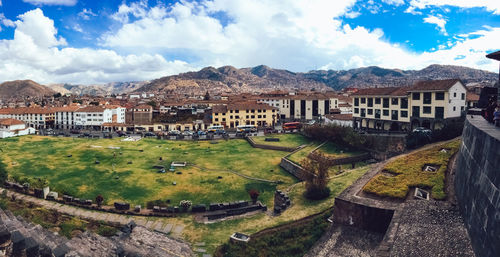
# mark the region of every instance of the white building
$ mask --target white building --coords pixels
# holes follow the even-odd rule
[[[117,106],[86,106],[88,107],[81,108],[75,111],[75,116],[74,123],[75,127],[81,128],[84,127],[89,128],[102,129],[103,123],[125,123],[125,108]]]
[[[35,134],[35,130],[36,129],[28,127],[27,129],[25,123],[19,120],[8,118],[6,119],[0,119],[0,138],[6,138],[10,137],[26,135],[31,134]]]
[[[10,108],[0,109],[0,119],[5,119],[10,118],[20,120],[24,122],[28,126],[36,129],[43,128],[51,127],[54,122],[54,110],[50,108],[32,107],[23,107],[19,108]]]
[[[65,106],[67,107],[63,107],[55,108],[55,128],[60,129],[73,129],[75,126],[75,111],[81,108],[82,107],[76,106]]]

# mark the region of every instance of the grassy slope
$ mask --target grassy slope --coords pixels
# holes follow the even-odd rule
[[[17,176],[43,177],[48,179],[51,187],[61,192],[66,191],[76,196],[93,199],[101,193],[109,204],[119,199],[145,205],[145,201],[157,199],[169,199],[175,204],[184,199],[192,200],[194,204],[203,203],[248,199],[247,191],[254,188],[260,190],[262,201],[269,205],[276,185],[249,180],[226,171],[231,170],[250,176],[272,180],[280,180],[289,186],[297,181],[279,167],[280,158],[287,153],[253,148],[244,140],[220,141],[218,144],[185,142],[161,141],[154,139],[146,139],[136,142],[122,142],[118,139],[103,139],[97,140],[27,136],[0,141],[0,144],[4,151],[2,158],[10,175]],[[168,168],[171,161],[185,161],[195,164],[199,167],[190,166],[176,169],[183,174],[170,173],[160,174],[152,166],[163,165]],[[121,150],[107,149],[108,146],[121,147]],[[94,163],[97,158],[101,164]],[[138,152],[141,148],[145,152]],[[133,164],[126,164],[131,160]],[[171,185],[175,181],[177,186]],[[103,146],[97,148],[91,146]],[[161,156],[163,161],[158,160]]]
[[[394,174],[396,176],[387,176],[382,174],[378,174],[368,183],[364,186],[364,191],[382,196],[401,198],[406,197],[410,187],[415,186],[426,188],[432,188],[431,195],[434,199],[443,199],[447,196],[444,191],[445,173],[449,159],[453,154],[457,152],[460,145],[460,141],[456,140],[451,142],[433,147],[427,150],[420,151],[397,159],[392,162],[387,164],[384,168],[387,172]],[[434,173],[422,172],[422,168],[426,164],[434,164],[441,165],[438,171]],[[447,153],[439,152],[443,148],[449,148],[452,150]]]
[[[271,145],[287,147],[298,147],[298,146],[310,143],[309,139],[299,134],[278,134],[274,135],[253,137],[252,138],[256,144],[260,144],[267,145]],[[265,138],[278,138],[281,140],[277,142],[275,142],[265,141]]]

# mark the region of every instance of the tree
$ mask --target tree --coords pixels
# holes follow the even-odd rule
[[[158,104],[154,101],[152,100],[147,103],[147,104],[153,107],[153,109],[155,109],[157,105]]]
[[[204,100],[210,100],[210,95],[208,91],[206,91],[206,93],[204,97]]]
[[[0,182],[2,186],[6,180],[7,180],[8,176],[7,170],[5,169],[5,165],[0,159]]]
[[[257,201],[260,194],[257,190],[253,189],[252,189],[247,193],[249,193],[251,200],[252,198],[253,203],[257,203],[255,202]]]
[[[55,98],[59,98],[63,95],[61,93],[57,93],[52,96]]]
[[[102,195],[98,195],[95,200],[96,200],[96,203],[98,206],[100,208],[104,200],[103,196]]]
[[[323,153],[316,153],[305,159],[300,163],[304,171],[303,173],[304,177],[306,190],[305,197],[309,199],[316,200],[324,199],[330,195],[330,190],[327,185],[329,180],[328,168],[330,167],[328,160]]]

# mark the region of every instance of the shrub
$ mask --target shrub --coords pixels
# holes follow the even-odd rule
[[[192,206],[192,202],[188,200],[181,200],[179,205],[181,206],[184,211],[186,211]]]
[[[101,196],[103,195],[99,195],[95,198],[96,204],[99,206],[97,207],[101,207],[102,204],[104,200],[105,199]]]
[[[250,197],[254,203],[256,202],[260,194],[257,190],[253,189],[252,189],[248,192],[250,196]]]

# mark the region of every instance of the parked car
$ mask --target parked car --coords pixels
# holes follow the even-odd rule
[[[148,132],[144,133],[144,136],[147,137],[154,137],[157,135],[155,133],[151,132]]]
[[[117,133],[118,137],[122,137],[126,135],[126,133],[122,131],[117,131]]]
[[[69,131],[71,132],[69,133],[74,134],[80,134],[80,130],[76,129],[73,129]]]
[[[422,127],[418,127],[412,130],[414,131],[411,132],[416,133],[431,133],[433,132],[429,129]]]
[[[172,131],[168,131],[168,135],[171,136],[176,136],[181,134],[179,130],[170,130]]]
[[[204,131],[200,130],[196,132],[198,133],[197,134],[200,136],[203,136],[208,134]]]
[[[182,135],[185,136],[192,136],[193,134],[194,133],[188,130],[186,130],[182,132]]]

